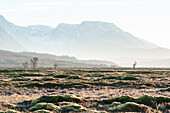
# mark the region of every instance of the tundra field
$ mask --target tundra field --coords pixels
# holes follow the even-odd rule
[[[0,113],[27,113],[31,112],[38,113],[55,113],[78,112],[88,112],[92,113],[96,112],[131,112],[154,113],[170,113],[170,69],[166,68],[140,68],[133,70],[130,68],[58,68],[55,70],[48,68],[40,68],[33,72],[34,71],[29,70],[25,71],[22,69],[9,69],[11,68],[5,69],[0,68]]]

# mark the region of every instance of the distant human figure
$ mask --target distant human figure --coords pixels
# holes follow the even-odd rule
[[[133,69],[135,69],[137,64],[136,60],[133,65]]]

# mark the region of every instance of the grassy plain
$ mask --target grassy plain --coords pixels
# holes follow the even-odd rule
[[[170,69],[166,68],[140,68],[133,70],[129,68],[59,68],[55,70],[48,68],[41,68],[33,72],[31,70],[25,71],[21,69],[11,69],[0,69],[0,113],[31,112],[43,113],[76,112],[137,112],[152,113],[156,112],[161,113],[161,112],[168,113],[170,112]]]

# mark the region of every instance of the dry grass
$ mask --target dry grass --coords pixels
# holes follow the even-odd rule
[[[81,104],[89,110],[103,111],[102,106],[96,103],[95,101],[100,100],[123,96],[124,95],[131,96],[137,98],[143,95],[147,95],[157,97],[159,96],[170,97],[170,92],[165,90],[170,86],[169,82],[170,80],[170,72],[165,70],[156,70],[148,71],[139,70],[134,72],[130,70],[121,69],[116,71],[112,69],[80,69],[76,70],[71,68],[69,69],[61,69],[57,71],[50,70],[40,71],[35,73],[31,72],[0,72],[0,103],[5,103],[16,104],[20,102],[26,101],[33,100],[40,97],[44,95],[55,95],[72,94],[85,99],[90,100]],[[167,103],[157,104],[155,103],[156,108],[153,109],[157,110],[165,110]],[[20,81],[20,79],[14,81],[11,80],[15,78],[28,78],[31,80],[24,81]],[[9,108],[0,105],[0,109],[6,110]],[[56,75],[70,75],[67,77],[56,77]],[[29,76],[31,74],[35,74],[39,76]],[[134,80],[130,80],[129,77],[135,78]],[[121,79],[127,76],[129,78]],[[112,78],[108,79],[109,76],[112,76]],[[74,76],[80,76],[78,78]],[[46,79],[51,78],[53,79]]]

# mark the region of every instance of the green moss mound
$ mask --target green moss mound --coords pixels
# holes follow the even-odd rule
[[[77,104],[72,104],[74,105],[66,105],[61,108],[62,112],[71,112],[69,111],[78,112],[87,111],[87,109],[82,106]]]
[[[31,79],[29,78],[15,78],[10,81],[29,81]]]
[[[54,78],[50,77],[45,77],[41,80],[45,81],[49,81],[56,80]]]
[[[151,96],[145,95],[142,96],[137,99],[136,100],[137,103],[143,104],[151,106],[156,102],[155,98]]]
[[[120,79],[125,80],[138,80],[138,79],[132,76],[124,76]]]
[[[146,95],[144,95],[136,99],[133,98],[128,96],[123,96],[115,98],[103,100],[101,102],[104,104],[112,104],[114,102],[119,102],[123,103],[128,102],[135,102],[140,104],[144,104],[152,107],[155,107],[156,102],[157,104],[162,103],[166,103],[170,102],[170,98],[166,97],[154,97]]]
[[[110,76],[102,77],[102,79],[116,79],[116,77],[111,75]]]
[[[57,110],[61,108],[51,103],[39,103],[29,109],[29,111],[34,111],[42,109],[49,110]]]
[[[130,74],[151,74],[155,72],[147,71],[128,71],[125,73]]]
[[[19,111],[13,110],[9,110],[4,113],[21,113]]]
[[[64,75],[54,75],[55,78],[66,78],[70,76],[71,75],[66,75],[62,74]]]
[[[43,110],[38,110],[33,113],[54,113],[48,110],[42,109]]]
[[[46,74],[42,73],[43,74],[39,73],[23,73],[19,75],[24,76],[44,76]]]
[[[80,79],[80,76],[74,75],[76,76],[70,76],[66,78],[68,79]]]
[[[102,103],[107,104],[111,104],[113,102],[119,102],[123,103],[128,102],[134,102],[136,100],[134,98],[127,96],[123,96],[119,97],[110,99],[102,100]]]
[[[40,81],[40,79],[37,79],[35,78],[31,81]]]
[[[119,80],[138,80],[138,79],[132,76],[128,75],[126,76],[116,76],[116,79]]]
[[[145,111],[149,108],[146,107],[133,102],[128,102],[126,103],[121,105],[114,108],[111,108],[107,111],[112,112],[147,112]]]
[[[82,99],[73,95],[65,95],[61,96],[43,96],[39,98],[32,101],[31,103],[34,104],[42,102],[51,103],[56,103],[65,101],[69,102],[73,102],[78,103],[82,102]]]
[[[108,106],[112,107],[115,106],[116,108],[119,104],[120,105],[122,104],[119,102],[114,102]]]
[[[170,102],[170,98],[164,97],[155,97],[155,99],[158,104],[161,103],[169,103]]]
[[[20,86],[21,87],[42,87],[49,88],[53,88],[59,85],[55,83],[43,83],[45,84],[41,83],[31,83],[29,84],[28,84]]]
[[[138,79],[134,77],[129,75],[125,76],[114,76],[110,75],[110,76],[103,77],[102,79],[110,79],[123,80],[138,80]]]

